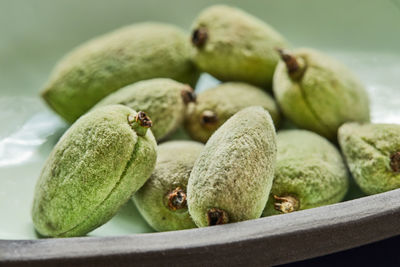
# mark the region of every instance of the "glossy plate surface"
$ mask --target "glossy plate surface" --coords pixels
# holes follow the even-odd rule
[[[0,1],[0,228],[0,261],[10,261],[16,263],[26,260],[42,265],[42,261],[81,264],[92,263],[109,265],[113,262],[170,263],[242,263],[249,262],[276,264],[317,256],[357,246],[399,234],[400,198],[399,190],[310,210],[222,226],[165,233],[154,233],[138,213],[134,205],[128,203],[114,219],[83,238],[35,240],[36,236],[30,217],[30,211],[34,185],[46,158],[67,126],[40,101],[38,94],[56,61],[75,46],[93,37],[129,23],[149,20],[170,22],[189,30],[192,20],[201,9],[214,3],[214,1],[164,1],[160,0],[136,1],[55,1],[39,0],[35,1]],[[395,0],[378,1],[368,0],[361,3],[355,0],[325,1],[314,0],[292,1],[223,1],[244,9],[273,25],[296,47],[308,46],[319,49],[337,58],[349,66],[367,86],[372,104],[372,121],[400,123],[400,3]],[[216,83],[208,76],[203,76],[196,89],[203,90]]]

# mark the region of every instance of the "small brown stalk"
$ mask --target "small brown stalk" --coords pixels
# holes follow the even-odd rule
[[[192,34],[192,42],[196,47],[200,48],[204,46],[208,38],[208,33],[206,28],[201,27],[196,29],[195,29]]]
[[[196,102],[196,95],[193,89],[188,85],[185,89],[181,90],[181,95],[184,102],[186,104],[193,102]]]
[[[400,171],[400,151],[393,153],[390,157],[390,165],[393,171],[394,172],[399,173]]]
[[[283,213],[289,213],[298,210],[300,205],[298,199],[292,196],[286,196],[280,197],[275,195],[273,196],[275,200],[274,207],[277,210]]]
[[[223,210],[216,208],[212,208],[207,211],[207,217],[208,225],[210,226],[224,224],[228,223],[229,219],[228,214]]]
[[[186,208],[187,206],[187,200],[186,202],[187,196],[184,190],[179,187],[177,187],[177,188],[170,192],[167,197],[168,197],[168,206],[171,210],[175,210],[174,211],[179,209]]]
[[[133,114],[128,115],[128,122],[130,126],[134,129],[139,136],[145,136],[148,128],[152,127],[152,123],[151,119],[147,116],[145,112],[141,111],[139,111],[136,115],[136,116],[131,115]]]
[[[305,69],[306,68],[304,59],[300,58],[301,57],[296,57],[287,51],[282,49],[276,49],[279,53],[281,58],[285,63],[290,77],[297,80],[301,78],[304,73]]]
[[[206,110],[202,112],[201,117],[201,124],[205,126],[212,126],[218,122],[218,118],[217,114],[213,111],[209,110]]]

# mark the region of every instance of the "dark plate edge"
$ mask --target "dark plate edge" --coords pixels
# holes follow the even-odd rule
[[[159,233],[139,234],[111,237],[88,237],[57,239],[27,240],[0,240],[0,264],[21,265],[28,263],[32,266],[60,265],[89,266],[93,264],[97,266],[119,266],[123,264],[148,265],[160,264],[181,265],[204,265],[205,263],[217,265],[227,265],[254,264],[273,265],[286,263],[319,256],[359,246],[400,234],[400,188],[389,192],[313,209],[226,225],[196,229]]]

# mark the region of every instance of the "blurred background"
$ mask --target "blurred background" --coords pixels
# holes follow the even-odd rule
[[[0,0],[0,91],[2,95],[36,95],[48,76],[55,63],[66,53],[76,46],[89,39],[124,25],[141,21],[161,21],[179,25],[189,32],[192,21],[200,10],[217,2],[212,0],[187,1],[171,0],[157,0],[135,1],[129,0],[73,0],[63,1],[41,0]],[[375,76],[385,67],[380,64],[394,53],[398,54],[400,47],[400,0],[337,0],[333,1],[309,0],[291,0],[269,1],[247,0],[245,1],[220,1],[220,3],[235,5],[255,15],[272,25],[288,39],[294,47],[310,46],[327,51],[342,53],[347,52],[351,53],[351,57],[346,59],[346,54],[341,56],[348,63],[354,64],[359,52],[368,59],[368,67]],[[388,72],[400,73],[399,65]]]
[[[62,1],[42,0],[0,0],[0,215],[0,239],[36,238],[30,219],[30,209],[34,185],[39,174],[44,161],[57,140],[68,126],[50,111],[41,101],[38,94],[57,61],[76,46],[92,38],[125,25],[142,21],[157,21],[177,24],[189,32],[192,21],[202,9],[218,2],[209,0],[186,1],[170,0],[148,0],[144,1],[120,0],[66,0]],[[239,7],[265,21],[277,29],[295,47],[315,47],[337,58],[349,66],[361,79],[368,89],[372,103],[372,119],[376,122],[400,122],[400,0],[337,0],[333,1],[323,0],[258,0],[232,1],[219,2]],[[134,207],[128,206],[117,217],[91,234],[100,236],[152,231],[138,215]],[[329,258],[323,263],[336,259]],[[356,252],[350,252],[350,257]],[[206,83],[200,86],[207,87]]]

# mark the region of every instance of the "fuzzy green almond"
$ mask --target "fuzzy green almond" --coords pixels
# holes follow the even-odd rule
[[[183,84],[167,78],[156,78],[148,80],[141,81],[125,87],[109,95],[99,102],[94,108],[112,104],[123,104],[135,110],[140,110],[145,112],[152,120],[153,124],[152,131],[157,141],[160,141],[175,131],[178,127],[182,125],[186,112],[187,105],[191,102],[196,101],[196,96],[189,85]]]
[[[275,129],[270,114],[261,107],[249,107],[238,112],[224,123],[209,139],[194,166],[190,176],[187,190],[189,213],[197,226],[202,227],[259,218],[266,204],[274,176],[276,153]]]
[[[269,112],[276,127],[277,127],[280,121],[280,116],[278,108],[273,98],[261,89],[252,85],[240,82],[227,82],[207,90],[198,94],[196,102],[189,105],[187,115],[185,121],[185,127],[190,136],[195,140],[205,143],[216,130],[227,120],[241,109],[252,106],[261,106]]]
[[[195,20],[192,27],[192,43],[194,47],[194,58],[195,62],[200,69],[209,73],[221,81],[241,81],[249,83],[265,88],[271,88],[272,84],[272,79],[275,68],[279,60],[279,55],[275,49],[277,47],[283,48],[287,46],[285,39],[269,25],[257,18],[237,8],[221,5],[214,5],[202,11]]]
[[[89,41],[73,50],[58,63],[42,92],[42,96],[51,108],[67,121],[72,123],[91,108],[99,101],[109,94],[125,86],[141,80],[161,77],[173,79],[194,86],[198,78],[199,74],[191,60],[191,47],[186,34],[180,29],[174,26],[161,23],[150,22],[130,25]]]
[[[315,132],[327,138],[332,141],[336,141],[337,133],[338,128],[344,123],[353,121],[358,122],[368,122],[370,118],[369,101],[367,93],[364,87],[348,68],[334,59],[316,50],[303,48],[297,50],[292,53],[280,49],[282,59],[278,65],[274,75],[273,90],[278,103],[284,115],[295,123],[299,127]]]
[[[157,151],[158,156],[155,169],[151,176],[141,189],[134,194],[133,199],[139,211],[149,224],[157,231],[168,231],[195,228],[196,226],[190,216],[187,207],[187,193],[186,191],[189,177],[192,170],[193,166],[204,146],[203,144],[192,141],[170,141],[159,145]]]
[[[32,218],[36,229],[42,236],[60,237],[82,236],[111,219],[122,205],[129,200],[133,193],[142,186],[149,177],[155,166],[156,158],[156,142],[150,129],[151,121],[143,112],[137,112],[120,104],[97,109],[81,117],[60,139],[49,156],[45,164],[35,188],[32,212]]]
[[[347,123],[340,127],[338,135],[339,143],[346,159],[347,164],[356,182],[363,192],[369,195],[376,194],[399,188],[400,188],[400,125],[396,124],[369,124]]]
[[[340,202],[345,196],[349,186],[349,179],[347,170],[340,153],[337,148],[324,138],[312,132],[304,130],[287,130],[278,132],[277,137],[277,150],[278,148],[275,176],[268,202],[263,212],[263,216],[273,215],[307,209]]]

